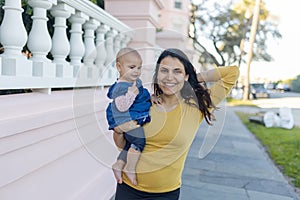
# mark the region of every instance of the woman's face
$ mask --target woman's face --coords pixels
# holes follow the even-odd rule
[[[184,81],[188,81],[188,76],[185,71],[184,66],[180,61],[179,59],[170,56],[163,59],[162,59],[160,64],[159,67],[157,75],[157,82],[164,95],[180,95],[180,92],[183,87],[184,83]]]

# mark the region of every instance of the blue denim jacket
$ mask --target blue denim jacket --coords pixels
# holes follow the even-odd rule
[[[138,80],[137,78],[136,85],[139,90],[139,94],[136,96],[135,100],[129,110],[124,112],[120,112],[116,107],[114,99],[119,96],[127,94],[128,88],[132,86],[132,83],[124,82],[115,82],[109,89],[107,95],[107,97],[113,100],[114,101],[110,102],[106,110],[106,115],[109,126],[109,130],[111,130],[115,127],[121,124],[132,120],[137,120],[138,124],[142,125],[150,121],[150,108],[151,104],[150,95],[149,91],[145,88],[143,87],[142,82],[139,78]]]

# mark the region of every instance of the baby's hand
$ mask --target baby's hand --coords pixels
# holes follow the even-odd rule
[[[134,81],[132,86],[130,87],[128,87],[128,92],[131,92],[137,95],[138,95],[139,91],[137,87],[136,86],[136,81]]]
[[[161,104],[162,103],[162,99],[161,98],[156,96],[153,94],[151,96],[151,102],[154,104]]]

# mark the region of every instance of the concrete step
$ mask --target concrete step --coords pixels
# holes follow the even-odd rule
[[[22,199],[52,199],[61,200],[72,199],[109,199],[113,195],[115,188],[115,180],[111,170],[111,166],[118,154],[118,150],[114,145],[111,132],[107,128],[107,123],[105,117],[105,109],[108,102],[105,90],[84,89],[77,91],[64,91],[54,92],[50,95],[33,93],[27,94],[0,96],[0,109],[4,111],[0,115],[0,171],[3,172],[0,179],[0,194],[1,200]]]

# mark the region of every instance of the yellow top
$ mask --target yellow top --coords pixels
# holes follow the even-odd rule
[[[136,168],[138,185],[136,186],[132,185],[124,173],[123,176],[123,181],[127,184],[136,189],[141,191],[157,193],[175,190],[181,186],[181,177],[185,162],[188,152],[199,126],[203,119],[203,116],[199,109],[191,106],[182,101],[176,108],[169,112],[162,112],[158,111],[155,104],[151,107],[150,114],[152,119],[150,123],[146,124],[144,128],[146,139],[146,144]],[[210,89],[212,100],[215,106],[222,101],[230,91],[237,79],[239,74],[239,69],[235,66],[231,66],[229,67],[221,67],[217,68],[219,72],[220,80],[214,83]]]

